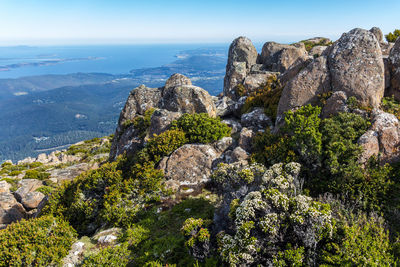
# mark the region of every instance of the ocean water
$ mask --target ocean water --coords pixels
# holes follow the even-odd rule
[[[0,47],[0,79],[5,78],[16,78],[26,76],[30,76],[50,74],[66,74],[80,72],[95,72],[115,74],[125,74],[134,69],[154,67],[158,67],[172,62],[177,59],[176,56],[181,51],[194,49],[208,46],[203,44],[166,44],[162,45],[103,45],[81,46],[28,46]]]

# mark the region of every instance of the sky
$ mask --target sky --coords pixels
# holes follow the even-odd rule
[[[281,42],[289,42],[316,36],[322,36],[337,39],[343,33],[357,27],[368,29],[377,25],[385,33],[400,27],[400,0],[313,0],[305,1],[283,0],[278,1],[262,0],[202,0],[198,1],[186,0],[64,0],[0,0],[0,46],[5,45],[104,44],[165,43],[220,43],[229,42],[239,36],[247,36],[254,42],[276,41]]]

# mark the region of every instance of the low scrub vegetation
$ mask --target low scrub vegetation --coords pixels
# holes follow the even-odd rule
[[[72,244],[76,238],[76,231],[66,222],[52,216],[44,216],[36,219],[24,220],[10,225],[5,229],[0,231],[0,266],[45,266],[58,264],[62,258],[66,256]]]
[[[275,76],[270,76],[264,85],[251,92],[244,91],[240,94],[244,95],[248,95],[248,96],[242,109],[242,113],[246,113],[250,111],[255,107],[260,107],[264,108],[265,114],[270,117],[274,120],[276,117],[277,109],[280,97],[283,89],[277,77]]]
[[[222,138],[230,135],[231,129],[225,124],[221,122],[219,118],[211,118],[208,114],[204,113],[198,114],[184,114],[177,120],[172,123],[172,129],[178,129],[184,131],[187,139],[189,143],[210,143],[218,140]]]

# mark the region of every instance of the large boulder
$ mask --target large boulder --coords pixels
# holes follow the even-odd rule
[[[173,74],[166,82],[164,88],[169,88],[182,85],[192,85],[192,84],[191,80],[187,77],[181,74],[177,73],[175,74]]]
[[[310,51],[308,52],[310,56],[315,57],[321,56],[323,53],[328,47],[326,46],[321,46],[317,45],[317,46],[312,47]]]
[[[384,94],[385,81],[384,74],[384,66],[381,49],[379,43],[374,34],[366,30],[356,28],[347,33],[343,34],[339,40],[334,43],[330,52],[328,64],[331,75],[332,91],[344,91],[348,97],[355,96],[362,106],[367,106],[378,107]]]
[[[326,46],[329,46],[332,42],[329,38],[323,37],[314,37],[302,41],[300,42],[314,45]]]
[[[284,88],[278,106],[278,120],[280,119],[284,112],[308,104],[316,104],[318,101],[318,95],[331,91],[331,81],[326,59],[325,55],[317,58],[310,64],[302,70],[290,81],[287,84]]]
[[[242,129],[239,136],[239,141],[238,143],[241,148],[246,151],[251,152],[252,148],[253,139],[255,135],[255,133],[253,130],[246,128],[242,128]]]
[[[308,56],[308,54],[304,47],[298,47],[291,45],[280,44],[273,42],[268,42],[263,45],[261,56],[261,61],[266,69],[269,70],[283,73],[291,66],[300,58],[306,59]]]
[[[39,206],[40,202],[45,198],[45,195],[43,193],[34,191],[36,192],[29,192],[21,201],[26,210],[30,210],[35,209]]]
[[[22,180],[18,182],[18,184],[19,188],[16,190],[14,194],[17,200],[21,202],[27,195],[28,193],[33,192],[37,189],[43,185],[42,181],[35,179],[22,179]]]
[[[0,193],[0,229],[5,227],[6,225],[19,220],[27,217],[27,214],[22,204],[18,203],[14,196],[11,193],[7,192],[2,192],[4,193]]]
[[[129,156],[133,155],[136,152],[141,149],[144,145],[144,141],[141,137],[139,131],[133,126],[135,125],[131,125],[127,127],[118,127],[112,143],[109,156],[110,160],[116,160],[117,156],[125,153]]]
[[[379,43],[383,42],[383,34],[380,28],[376,27],[372,27],[369,31],[375,36]]]
[[[148,135],[148,139],[149,138],[153,137],[154,134],[158,135],[163,132],[169,129],[171,122],[179,118],[182,114],[183,113],[170,111],[163,109],[157,109],[153,114],[151,118]]]
[[[151,88],[144,86],[146,85],[142,85],[130,91],[130,94],[120,115],[118,125],[122,125],[125,122],[134,119],[138,115],[144,115],[145,111],[151,108],[157,107],[161,98],[161,94],[162,90],[159,88]]]
[[[161,99],[162,88],[149,88],[143,85],[141,85],[131,91],[129,96],[122,111],[121,111],[117,127],[115,132],[110,151],[110,159],[113,160],[119,155],[126,151],[127,152],[132,153],[143,146],[142,141],[138,136],[138,132],[131,123],[136,116],[140,115],[144,115],[146,111],[152,108],[158,107]]]
[[[246,90],[247,94],[248,94],[265,84],[269,78],[275,76],[280,73],[264,71],[266,72],[260,73],[251,73],[247,75],[243,82],[243,84]]]
[[[235,110],[235,104],[237,103],[230,98],[226,96],[222,96],[220,97],[213,97],[214,103],[216,107],[217,116],[222,117],[228,116],[233,114]]]
[[[178,191],[187,191],[188,188],[195,191],[200,189],[209,179],[211,173],[213,161],[217,159],[220,155],[211,145],[199,144],[188,144],[179,148],[168,157],[163,159],[159,164],[159,168],[163,170],[165,175],[167,187]]]
[[[238,84],[242,83],[247,74],[251,68],[252,65],[256,64],[258,54],[256,49],[252,43],[248,38],[244,37],[238,37],[231,44],[229,49],[228,60],[226,68],[226,74],[224,80],[224,90],[223,88],[224,95],[236,99],[237,97],[235,88]]]
[[[389,56],[391,51],[394,46],[394,43],[388,42],[390,43],[382,42],[380,44],[383,57],[384,56]]]
[[[345,92],[341,91],[337,91],[332,94],[327,100],[322,110],[322,118],[326,118],[334,115],[341,112],[348,112],[347,101],[347,96]]]
[[[121,113],[110,151],[110,160],[115,160],[117,156],[125,153],[128,155],[134,155],[138,150],[142,149],[146,141],[155,134],[158,134],[166,130],[172,120],[177,119],[182,113],[206,113],[213,118],[218,114],[212,96],[205,90],[197,86],[193,86],[189,78],[181,74],[173,74],[166,82],[164,87],[158,88],[149,88],[142,85],[131,92]],[[156,109],[150,119],[150,127],[144,133],[142,129],[136,129],[134,123],[134,119],[145,114],[150,108]]]
[[[161,108],[165,109],[169,111],[185,113],[208,113],[211,117],[215,117],[217,113],[213,100],[209,93],[203,89],[199,87],[190,85],[180,85],[172,87],[167,87],[163,90],[163,94],[161,102]]]
[[[298,58],[285,72],[278,76],[280,82],[283,87],[295,77],[298,73],[309,65],[313,60],[311,57],[306,58],[300,57],[302,58]]]
[[[390,53],[389,59],[389,63],[391,78],[391,90],[397,100],[400,100],[400,39],[399,37],[395,43],[395,44]]]

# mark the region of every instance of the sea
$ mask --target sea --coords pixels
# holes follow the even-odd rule
[[[0,79],[52,74],[67,74],[80,72],[91,73],[127,74],[130,70],[135,69],[157,67],[170,63],[176,60],[179,53],[183,51],[207,47],[215,47],[216,44],[147,44],[145,45],[99,45],[77,46],[26,46],[0,47]],[[217,44],[219,46],[229,46],[226,44]]]

